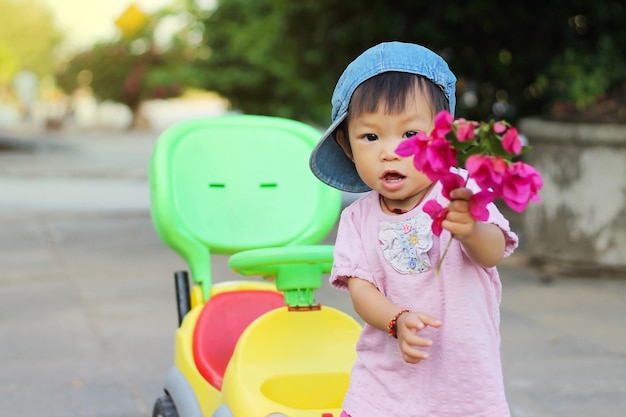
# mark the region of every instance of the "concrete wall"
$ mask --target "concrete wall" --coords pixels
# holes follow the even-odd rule
[[[536,167],[543,176],[544,186],[540,194],[542,201],[538,203],[531,203],[523,215],[523,226],[527,249],[532,258],[542,264],[555,267],[568,274],[595,272],[600,274],[626,270],[626,125],[599,125],[547,122],[536,119],[525,119],[519,125],[520,131],[526,135],[532,148],[524,157],[525,161]]]

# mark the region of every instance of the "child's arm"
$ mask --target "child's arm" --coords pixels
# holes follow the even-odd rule
[[[365,280],[357,278],[348,278],[348,286],[354,308],[358,315],[371,326],[387,333],[390,320],[405,307],[395,305],[371,283]],[[416,334],[427,326],[441,327],[440,321],[425,313],[408,312],[401,315],[396,322],[396,333],[400,349],[405,361],[411,363],[417,363],[424,359],[428,358],[428,353],[422,350],[416,349],[416,347],[428,347],[432,345],[432,340],[420,337]]]
[[[500,228],[493,224],[481,222],[477,222],[470,213],[468,201],[472,195],[472,191],[467,188],[460,188],[451,192],[452,201],[449,206],[449,214],[441,225],[452,234],[464,247],[466,252],[470,258],[483,267],[489,267],[496,266],[503,258],[506,244],[504,234]]]

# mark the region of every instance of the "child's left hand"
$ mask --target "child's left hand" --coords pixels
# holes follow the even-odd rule
[[[469,201],[473,194],[473,192],[468,188],[458,188],[450,192],[451,201],[448,207],[449,211],[445,219],[442,223],[442,227],[449,232],[458,240],[463,240],[472,233],[476,224],[476,221],[470,213]]]

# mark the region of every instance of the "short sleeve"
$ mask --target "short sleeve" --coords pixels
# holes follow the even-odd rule
[[[505,247],[504,256],[507,257],[511,255],[518,246],[519,242],[519,239],[516,233],[512,231],[509,221],[505,218],[494,203],[490,203],[488,207],[489,213],[489,217],[487,222],[497,225],[503,232],[505,237]]]
[[[351,277],[357,277],[369,281],[375,285],[372,271],[369,264],[363,244],[366,239],[362,239],[360,224],[360,217],[358,207],[353,206],[348,207],[342,212],[339,223],[338,228],[334,251],[334,260],[329,281],[332,286],[338,289],[347,291],[347,279]]]

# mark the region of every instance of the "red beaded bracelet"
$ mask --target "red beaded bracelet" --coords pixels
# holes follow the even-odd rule
[[[397,321],[401,315],[405,313],[410,312],[411,311],[407,309],[403,309],[394,316],[389,322],[387,327],[388,329],[388,335],[392,337],[397,338]]]

